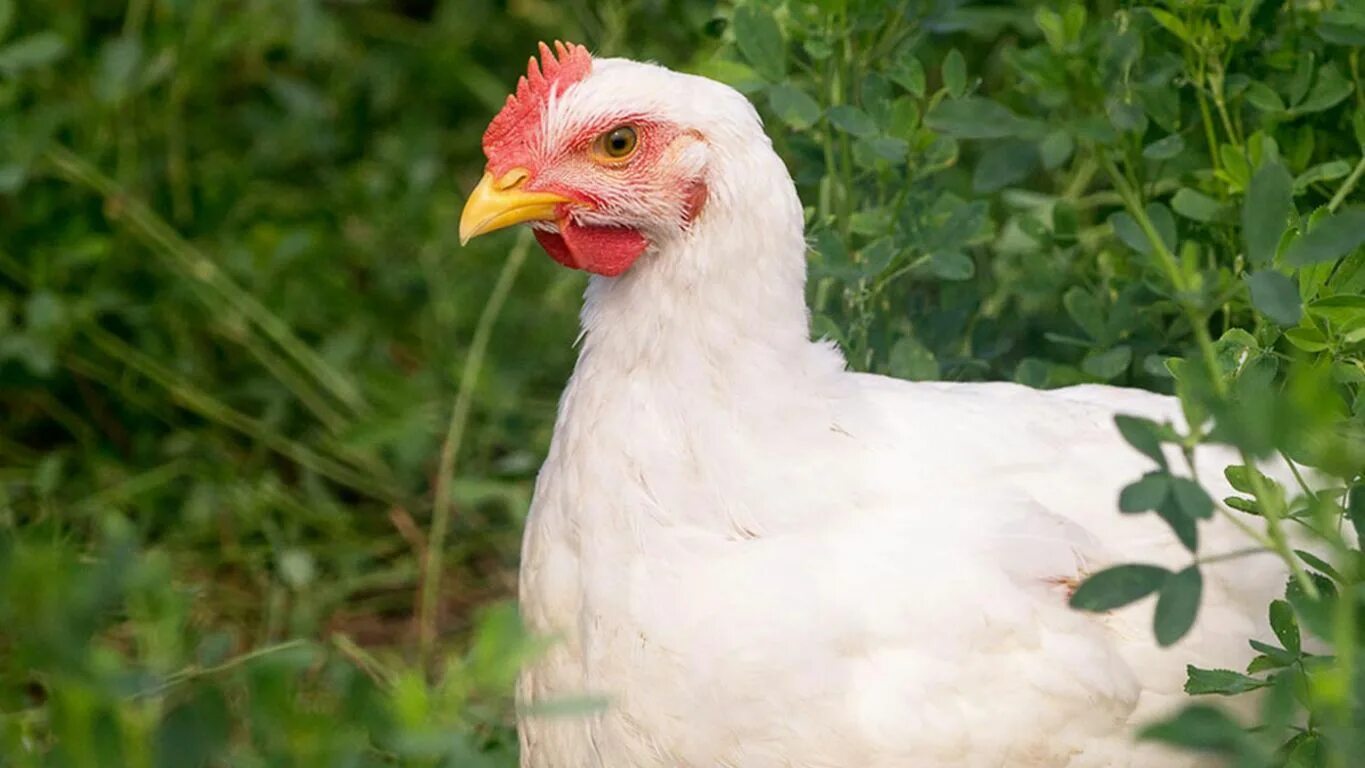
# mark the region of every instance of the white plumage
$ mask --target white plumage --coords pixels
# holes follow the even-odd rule
[[[522,553],[521,600],[530,629],[558,639],[547,655],[526,670],[520,683],[522,762],[526,768],[632,767],[841,768],[1185,765],[1187,758],[1132,743],[1133,728],[1180,702],[1185,663],[1237,667],[1283,574],[1269,555],[1205,568],[1204,610],[1194,631],[1174,649],[1159,650],[1150,636],[1150,602],[1107,615],[1080,614],[1067,608],[1068,591],[1084,575],[1116,562],[1141,561],[1183,568],[1191,559],[1156,516],[1121,516],[1115,509],[1119,489],[1152,467],[1115,432],[1114,413],[1179,420],[1175,400],[1138,391],[1092,386],[1044,392],[1009,384],[918,384],[849,372],[833,345],[808,340],[802,209],[792,182],[746,99],[725,85],[637,62],[597,59],[588,76],[553,95],[541,116],[543,145],[605,115],[649,115],[701,138],[660,161],[676,160],[704,177],[707,203],[693,222],[632,222],[648,234],[650,247],[621,277],[593,277],[585,299],[580,357],[562,402],[550,452],[538,480]],[[1202,525],[1203,551],[1217,553],[1245,546],[1225,522]],[[605,707],[567,715],[534,714],[536,709],[585,696],[603,696]],[[1216,471],[1226,458],[1209,454],[1203,465]],[[609,223],[610,210],[581,213]]]

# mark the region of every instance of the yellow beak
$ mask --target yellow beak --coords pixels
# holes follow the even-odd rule
[[[529,171],[516,167],[497,179],[487,172],[468,198],[462,213],[459,228],[460,241],[462,245],[477,236],[516,224],[531,221],[554,221],[556,205],[572,201],[566,197],[552,193],[523,191],[521,187],[529,176]]]

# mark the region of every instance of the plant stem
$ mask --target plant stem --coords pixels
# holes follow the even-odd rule
[[[1336,193],[1331,199],[1327,206],[1329,212],[1335,212],[1354,189],[1365,173],[1365,154],[1355,166],[1350,174],[1343,182]]]
[[[332,634],[331,638],[332,644],[358,668],[377,684],[386,687],[391,686],[393,682],[393,675],[380,661],[345,634],[337,632]]]
[[[1261,546],[1249,547],[1215,555],[1197,557],[1196,562],[1200,565],[1209,565],[1214,563],[1237,559],[1247,556],[1269,552],[1273,552],[1273,549]]]
[[[1206,140],[1208,144],[1211,164],[1215,172],[1221,168],[1221,161],[1218,143],[1213,126],[1213,119],[1208,107],[1206,98],[1203,92],[1203,76],[1196,84],[1195,91],[1197,103],[1201,114],[1201,122],[1204,128]]]
[[[128,195],[121,186],[82,158],[62,147],[51,147],[45,153],[45,158],[66,179],[87,187],[103,196],[108,210],[117,212],[116,218],[127,223],[138,238],[167,256],[181,274],[206,289],[261,330],[283,350],[289,358],[306,371],[329,393],[356,412],[363,413],[369,410],[359,391],[345,376],[299,338],[287,324],[226,275],[210,257],[195,247],[140,201]],[[209,310],[221,312],[224,307],[209,305]]]
[[[1227,384],[1217,362],[1216,352],[1204,318],[1188,296],[1189,284],[1175,257],[1166,246],[1147,214],[1135,189],[1125,178],[1108,155],[1101,153],[1101,160],[1116,189],[1125,201],[1125,206],[1149,241],[1160,265],[1177,292],[1177,302],[1185,315],[1195,337],[1201,359],[1206,367],[1210,383],[1219,399],[1228,397]],[[1250,476],[1273,549],[1279,553],[1306,594],[1316,598],[1318,591],[1289,545],[1284,531],[1281,512],[1259,473],[1253,471]],[[1255,458],[1242,449],[1242,462],[1249,467],[1256,467]]]
[[[419,657],[424,668],[429,665],[436,637],[436,611],[439,594],[445,541],[451,521],[451,482],[455,473],[456,461],[472,405],[474,391],[487,351],[492,329],[530,249],[531,235],[530,230],[523,230],[509,253],[477,323],[463,370],[439,460],[435,482],[432,521],[428,537],[424,573],[420,583],[419,610]]]
[[[343,463],[319,454],[312,449],[282,435],[257,420],[234,409],[182,379],[175,373],[105,329],[93,325],[85,328],[84,332],[101,351],[131,368],[168,391],[174,400],[204,417],[257,440],[296,463],[366,495],[392,503],[403,503],[404,495],[401,490],[387,485],[383,480],[364,476]]]
[[[143,698],[159,695],[186,681],[227,671],[263,657],[284,651],[311,645],[309,640],[300,638],[261,648],[235,657],[219,664],[208,667],[191,666],[171,675],[161,684],[153,688],[133,694],[132,698]]]

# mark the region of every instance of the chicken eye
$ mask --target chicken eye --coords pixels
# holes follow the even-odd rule
[[[637,131],[631,126],[623,124],[601,135],[597,142],[597,148],[599,155],[609,160],[623,160],[629,157],[635,151],[638,141]]]

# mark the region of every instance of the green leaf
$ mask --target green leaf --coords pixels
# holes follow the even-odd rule
[[[1254,273],[1247,278],[1253,306],[1259,311],[1278,324],[1285,327],[1297,325],[1302,317],[1302,306],[1298,288],[1291,279],[1274,270],[1263,270]]]
[[[1229,328],[1215,343],[1214,347],[1217,360],[1221,369],[1228,373],[1236,373],[1249,363],[1255,360],[1260,347],[1255,338],[1248,332],[1240,328]]]
[[[1297,116],[1325,110],[1334,106],[1351,95],[1354,89],[1352,83],[1342,75],[1334,63],[1329,63],[1320,69],[1312,87],[1303,101],[1292,108],[1289,113]]]
[[[1235,695],[1270,686],[1270,682],[1231,670],[1219,669],[1203,669],[1190,665],[1186,665],[1187,679],[1184,688],[1186,693],[1192,695]]]
[[[737,46],[741,54],[761,76],[771,82],[779,82],[785,77],[785,45],[779,25],[773,16],[765,9],[752,5],[743,5],[735,10],[732,26]]]
[[[1063,304],[1069,316],[1092,339],[1099,341],[1106,338],[1106,324],[1103,310],[1097,298],[1082,286],[1072,286],[1063,297]]]
[[[748,64],[732,59],[712,57],[700,63],[695,73],[726,84],[746,94],[754,93],[762,90],[766,84],[763,78],[752,68]]]
[[[1317,32],[1325,40],[1333,44],[1358,48],[1365,46],[1365,7],[1357,3],[1337,3],[1335,8],[1329,8],[1321,14]]]
[[[886,208],[871,208],[854,212],[850,217],[849,225],[853,232],[870,237],[874,237],[887,231],[891,225],[891,211]],[[886,243],[889,252],[894,250],[893,239],[885,237],[863,250],[865,261],[867,257],[867,252],[882,243]]]
[[[908,52],[899,58],[896,63],[887,73],[890,78],[918,98],[922,98],[926,92],[926,78],[923,66],[912,53]]]
[[[1161,428],[1157,423],[1145,418],[1126,415],[1115,415],[1114,421],[1124,440],[1137,450],[1152,459],[1163,468],[1167,468],[1167,461],[1161,447]]]
[[[1319,593],[1316,599],[1308,595],[1297,579],[1291,579],[1286,587],[1285,597],[1293,608],[1301,627],[1321,639],[1331,641],[1333,637],[1337,596],[1335,586],[1329,579],[1310,572],[1309,577]]]
[[[1081,365],[1083,371],[1090,375],[1107,381],[1115,378],[1127,370],[1132,360],[1132,349],[1124,344],[1104,351],[1093,351],[1086,356]]]
[[[1171,134],[1146,146],[1142,153],[1144,157],[1153,160],[1169,160],[1179,155],[1185,148],[1183,137],[1179,134]]]
[[[931,254],[928,264],[929,271],[938,278],[950,281],[958,281],[970,279],[975,273],[975,263],[966,255],[957,251],[938,251]]]
[[[1296,194],[1308,189],[1312,184],[1331,181],[1347,176],[1352,168],[1351,164],[1342,159],[1335,159],[1330,161],[1318,164],[1309,168],[1294,179],[1294,190]]]
[[[1316,733],[1299,733],[1288,743],[1293,745],[1283,764],[1285,768],[1319,768],[1329,764],[1321,737]]]
[[[1289,603],[1283,600],[1273,600],[1269,608],[1269,618],[1272,629],[1287,652],[1296,655],[1300,654],[1301,641],[1299,629],[1292,609]]]
[[[99,65],[93,84],[96,95],[105,103],[116,103],[124,99],[132,92],[135,79],[141,60],[142,52],[140,41],[136,38],[120,37],[105,44],[100,50]]]
[[[1140,136],[1146,129],[1148,123],[1146,114],[1140,104],[1117,96],[1113,96],[1106,100],[1105,105],[1107,115],[1112,125],[1119,131],[1125,133],[1132,133]]]
[[[1345,581],[1340,573],[1330,564],[1311,552],[1295,548],[1294,553],[1300,557],[1308,566],[1326,575],[1335,581],[1342,583]]]
[[[49,65],[63,57],[67,51],[67,45],[63,37],[54,32],[41,32],[19,39],[0,49],[0,73],[13,77],[25,71]]]
[[[811,323],[810,338],[817,341],[828,340],[844,345],[846,341],[842,327],[834,320],[825,314],[814,314]]]
[[[1130,248],[1144,255],[1151,255],[1153,251],[1150,242],[1136,220],[1126,212],[1120,211],[1111,215],[1108,220],[1116,235],[1122,242]]]
[[[839,105],[830,108],[828,115],[830,122],[836,127],[845,132],[858,137],[866,137],[875,136],[878,131],[877,126],[872,117],[859,108],[849,105]]]
[[[1075,143],[1070,133],[1064,130],[1057,130],[1049,133],[1039,144],[1038,149],[1044,168],[1051,170],[1058,168],[1071,156],[1074,150]]]
[[[822,61],[829,58],[834,52],[831,43],[826,39],[813,37],[809,37],[802,42],[802,47],[813,60]]]
[[[1284,668],[1288,664],[1279,662],[1273,657],[1263,654],[1257,654],[1247,666],[1247,673],[1252,674]]]
[[[1039,6],[1034,12],[1034,23],[1044,35],[1050,47],[1056,51],[1063,51],[1067,44],[1067,36],[1064,23],[1060,14],[1043,6]]]
[[[768,90],[769,103],[772,110],[782,121],[794,129],[801,130],[811,127],[820,119],[822,110],[817,102],[803,91],[788,83],[782,83]]]
[[[1109,216],[1109,223],[1120,240],[1134,250],[1144,255],[1152,255],[1156,250],[1145,232],[1134,218],[1126,212],[1121,211]],[[1151,203],[1145,208],[1148,218],[1168,251],[1174,251],[1176,243],[1176,229],[1174,219],[1169,209],[1160,203]]]
[[[888,359],[889,372],[893,377],[914,381],[934,380],[940,377],[940,366],[933,353],[912,335],[902,336],[892,347]]]
[[[1216,200],[1195,190],[1188,188],[1180,188],[1173,196],[1171,200],[1171,206],[1175,213],[1192,220],[1208,223],[1218,220],[1226,208]]]
[[[1172,718],[1146,727],[1138,733],[1138,737],[1188,749],[1228,756],[1245,752],[1250,739],[1242,727],[1220,710],[1203,704],[1191,704]]]
[[[1229,484],[1236,490],[1243,493],[1255,494],[1255,487],[1253,479],[1253,473],[1261,478],[1263,482],[1270,482],[1259,470],[1242,465],[1232,465],[1225,468],[1224,475]]]
[[[1353,326],[1365,320],[1365,295],[1337,295],[1316,300],[1310,303],[1307,309],[1310,315],[1324,319],[1339,327],[1346,327]]]
[[[13,18],[14,12],[13,0],[0,0],[0,41],[8,34]]]
[[[1173,718],[1148,726],[1140,731],[1141,738],[1165,743],[1181,747],[1231,755],[1240,751],[1249,738],[1240,725],[1218,709],[1200,704],[1187,706]]]
[[[860,250],[863,275],[874,277],[885,271],[896,254],[897,250],[894,240],[890,237],[881,237]],[[862,226],[875,231],[883,231],[873,223],[879,220],[883,217],[868,214],[873,212],[858,212],[865,215]]]
[[[1334,260],[1351,252],[1365,242],[1365,208],[1353,208],[1340,211],[1319,221],[1313,229],[1292,242],[1285,253],[1285,263],[1291,266],[1301,266]]]
[[[944,86],[953,98],[961,97],[966,90],[966,66],[964,57],[958,49],[954,48],[946,56],[942,65],[942,77]]]
[[[1163,204],[1158,202],[1148,203],[1145,209],[1148,217],[1169,252],[1175,252],[1177,244],[1177,230],[1175,220],[1169,208]]]
[[[1274,90],[1264,83],[1257,81],[1253,81],[1248,86],[1243,96],[1249,104],[1264,112],[1279,113],[1285,111],[1285,105],[1282,99]]]
[[[1320,352],[1328,349],[1329,345],[1322,333],[1315,327],[1301,327],[1290,328],[1285,333],[1285,338],[1294,346],[1308,352]]]
[[[1145,9],[1160,25],[1183,41],[1191,41],[1191,36],[1187,27],[1179,17],[1167,11],[1150,7]]]
[[[1212,517],[1214,509],[1213,501],[1204,489],[1195,481],[1187,477],[1173,476],[1171,480],[1171,489],[1173,497],[1182,512],[1194,519],[1208,519]]]
[[[1182,545],[1192,553],[1197,552],[1199,542],[1198,527],[1195,519],[1184,512],[1175,501],[1174,496],[1170,495],[1166,500],[1156,511],[1157,515],[1170,527]]]
[[[1138,600],[1160,589],[1170,574],[1168,570],[1159,566],[1140,564],[1124,564],[1102,570],[1088,577],[1071,596],[1069,604],[1076,609],[1094,612],[1103,612],[1122,607]]]
[[[1233,144],[1221,144],[1218,151],[1223,167],[1220,172],[1227,180],[1233,191],[1241,191],[1247,188],[1252,177],[1252,168],[1245,152]]]
[[[862,166],[876,168],[877,164],[884,163],[900,164],[905,160],[908,154],[908,144],[902,139],[884,136],[876,136],[869,138],[858,138],[854,145],[855,160]]]
[[[170,707],[157,727],[155,739],[159,752],[170,759],[156,764],[188,766],[211,765],[215,759],[227,752],[232,729],[231,710],[221,691],[211,686],[194,686],[174,706]]]
[[[1348,493],[1345,506],[1348,518],[1355,530],[1358,540],[1365,541],[1365,484],[1358,484],[1351,487]]]
[[[886,132],[894,136],[908,140],[919,140],[918,129],[920,122],[920,109],[916,101],[908,96],[902,96],[895,99],[880,120],[885,126]]]
[[[1016,183],[1028,177],[1039,166],[1039,156],[1033,145],[1022,141],[1008,141],[995,145],[988,149],[978,162],[973,174],[973,191],[980,193],[988,193]]]
[[[1125,513],[1135,513],[1158,509],[1165,501],[1170,490],[1170,475],[1164,471],[1154,471],[1146,474],[1141,478],[1123,488],[1119,497],[1119,510]]]
[[[1281,667],[1290,665],[1296,662],[1298,656],[1289,653],[1284,649],[1265,643],[1255,640],[1248,640],[1249,644],[1252,649],[1257,651],[1269,658],[1271,662]]]
[[[1246,247],[1248,260],[1254,265],[1261,266],[1271,262],[1285,230],[1292,210],[1292,196],[1293,182],[1287,170],[1278,163],[1268,163],[1259,169],[1251,180],[1242,208],[1243,235]]]
[[[1035,121],[1022,119],[999,103],[982,97],[971,96],[965,98],[945,100],[939,103],[925,115],[925,126],[960,139],[992,139],[1016,136],[1026,138],[1041,133],[1041,125]]]

